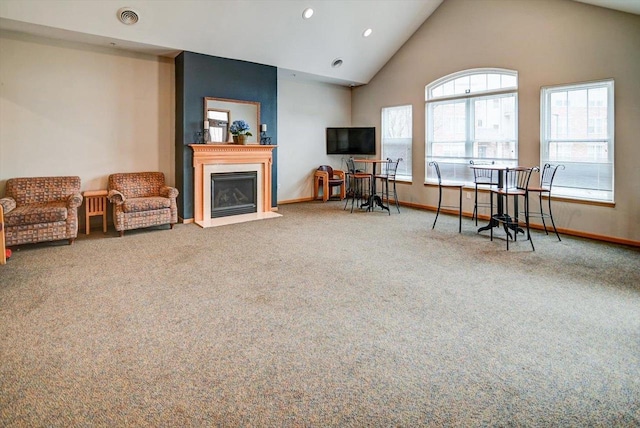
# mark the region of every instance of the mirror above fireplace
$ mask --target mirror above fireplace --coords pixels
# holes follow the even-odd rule
[[[260,102],[247,101],[210,97],[204,97],[204,117],[209,123],[209,139],[205,143],[225,143],[233,141],[229,129],[234,120],[245,120],[249,125],[252,136],[248,137],[247,143],[252,144],[258,144],[260,133]]]

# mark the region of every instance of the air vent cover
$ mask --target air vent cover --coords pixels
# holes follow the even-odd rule
[[[119,9],[117,13],[118,19],[124,24],[129,25],[133,25],[139,21],[139,17],[138,13],[134,10],[128,7],[124,7]]]

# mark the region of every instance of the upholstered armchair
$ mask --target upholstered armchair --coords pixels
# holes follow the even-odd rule
[[[77,211],[83,200],[80,190],[82,181],[76,176],[61,176],[59,177],[34,177],[12,178],[7,181],[4,198],[0,199],[0,203],[4,210],[4,222],[6,246],[10,246],[67,239],[71,245],[77,236],[78,228],[78,218]]]
[[[113,206],[113,222],[116,230],[123,236],[125,230],[135,229],[167,224],[172,228],[177,221],[177,208],[176,199],[178,195],[178,189],[165,185],[165,175],[160,172],[139,172],[137,173],[119,173],[110,175],[108,181],[108,197]]]

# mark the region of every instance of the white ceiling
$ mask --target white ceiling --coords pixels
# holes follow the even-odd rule
[[[598,6],[617,10],[621,11],[640,15],[640,0],[574,0],[579,2],[586,3]]]
[[[175,56],[182,50],[276,66],[280,76],[295,76],[345,85],[366,84],[434,11],[444,0],[84,0],[0,0],[0,29],[142,52],[165,56]],[[640,0],[576,0],[582,2],[640,14]],[[122,24],[117,18],[117,11],[123,7],[134,9],[140,16],[139,23],[130,26]],[[308,20],[302,19],[302,11],[308,7],[314,8],[314,15]],[[330,65],[339,57],[344,64],[336,69]],[[374,31],[368,39],[361,36],[367,27]]]

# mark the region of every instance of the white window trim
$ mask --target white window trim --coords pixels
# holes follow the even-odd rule
[[[482,94],[487,95],[491,95],[502,92],[507,93],[517,91],[519,84],[517,71],[508,69],[496,68],[474,68],[460,71],[444,76],[428,84],[425,88],[425,100],[430,101],[463,98]],[[507,87],[474,92],[466,93],[453,96],[431,96],[431,90],[450,81],[454,81],[459,77],[475,75],[479,75],[482,74],[493,74],[510,75],[516,78],[516,85],[511,87]]]
[[[381,153],[382,157],[387,156],[384,153],[384,113],[385,109],[390,109],[404,107],[409,107],[411,112],[411,150],[411,154],[413,158],[413,104],[398,104],[400,105],[385,106],[381,108],[381,128],[380,143]],[[410,175],[402,174],[398,172],[396,175],[396,181],[401,182],[412,182],[413,178],[413,169]],[[407,159],[403,159],[403,162],[407,162],[412,160]]]
[[[515,99],[514,124],[515,122],[515,165],[519,158],[518,123],[519,110],[518,107],[518,96],[519,76],[517,71],[508,69],[498,68],[476,68],[463,70],[444,76],[432,82],[425,86],[425,124],[427,124],[427,129],[425,129],[425,175],[424,180],[425,184],[438,182],[436,178],[429,177],[429,169],[426,165],[431,157],[429,141],[433,139],[433,119],[430,113],[430,105],[455,101],[459,101],[464,102],[467,110],[466,121],[466,135],[468,140],[463,143],[469,143],[475,140],[473,129],[468,129],[473,126],[473,115],[470,109],[473,100],[480,100],[484,98],[491,98],[502,95],[507,96],[513,94]],[[482,74],[497,74],[511,76],[515,78],[515,85],[507,87],[443,96],[432,96],[431,94],[433,89],[450,81],[454,81],[461,77]]]
[[[554,194],[565,199],[602,203],[615,203],[615,99],[614,95],[615,91],[614,79],[610,78],[601,80],[576,83],[545,86],[541,87],[540,104],[541,108],[540,119],[540,164],[548,162],[549,142],[608,142],[607,160],[611,165],[612,170],[611,193],[611,198],[596,197],[600,195],[608,194],[610,192],[594,189],[581,192],[577,190],[569,191],[562,191],[562,187],[554,186]],[[553,93],[585,89],[592,89],[599,87],[607,87],[608,112],[607,117],[607,126],[609,138],[557,139],[546,138],[550,133],[551,121],[547,119],[547,113],[550,106],[550,98]]]

